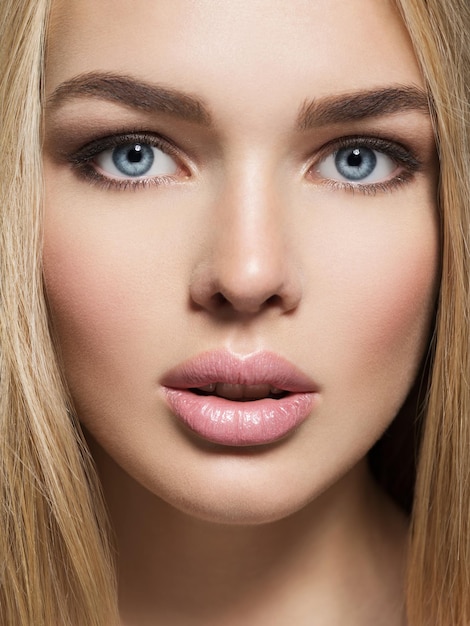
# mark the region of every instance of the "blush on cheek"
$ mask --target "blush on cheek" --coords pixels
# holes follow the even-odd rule
[[[132,284],[127,284],[113,267],[109,259],[96,253],[90,254],[90,249],[85,245],[81,245],[80,238],[61,237],[56,233],[49,231],[44,248],[44,270],[45,284],[53,326],[58,338],[67,377],[80,368],[85,370],[84,363],[90,370],[98,366],[103,373],[102,361],[106,353],[110,350],[117,352],[120,348],[120,337],[127,326],[132,325]],[[126,350],[122,344],[121,349]]]
[[[374,271],[359,279],[364,281],[368,288],[362,290],[362,300],[352,314],[350,333],[354,333],[358,342],[362,343],[368,363],[368,367],[378,375],[393,375],[397,381],[402,381],[409,386],[414,378],[429,341],[430,330],[437,291],[437,251],[427,248],[420,249],[418,244],[412,251],[398,250],[392,259],[387,258],[385,263],[374,264]],[[357,321],[362,316],[362,323]]]
[[[312,262],[311,291],[312,326],[320,340],[321,355],[317,346],[317,359],[324,364],[325,379],[342,381],[351,400],[362,388],[365,393],[381,389],[390,403],[390,394],[401,396],[411,387],[428,344],[438,284],[439,250],[437,221],[433,216],[435,205],[426,198],[410,206],[396,207],[392,199],[382,199],[383,208],[370,201],[363,207],[364,199],[358,196],[348,210],[352,226],[344,230],[344,207],[333,207],[325,218],[326,225],[315,240],[315,257]]]

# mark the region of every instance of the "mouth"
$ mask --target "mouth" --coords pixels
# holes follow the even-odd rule
[[[239,402],[244,402],[262,400],[267,398],[276,399],[280,399],[286,397],[289,392],[266,384],[250,385],[234,384],[219,382],[211,383],[201,387],[192,388],[188,389],[193,393],[200,396],[213,396]]]
[[[226,446],[250,446],[270,444],[286,437],[298,428],[311,413],[318,395],[318,390],[313,381],[291,363],[274,353],[262,352],[240,357],[223,350],[202,354],[178,366],[164,377],[161,384],[168,405],[175,418],[194,434],[207,441]]]

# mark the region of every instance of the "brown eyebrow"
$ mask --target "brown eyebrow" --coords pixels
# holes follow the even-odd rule
[[[46,111],[52,111],[71,100],[85,97],[102,99],[149,112],[162,112],[205,126],[211,126],[212,119],[208,108],[199,98],[181,91],[137,79],[129,76],[103,72],[91,72],[77,76],[60,84],[46,101]],[[414,86],[399,86],[382,88],[306,100],[299,110],[297,121],[297,127],[301,132],[324,125],[355,121],[408,110],[416,110],[429,113],[429,98],[425,91]]]
[[[102,99],[142,110],[146,112],[157,112],[166,113],[188,121],[206,126],[211,126],[211,117],[207,108],[201,100],[189,94],[173,89],[139,80],[129,76],[98,72],[92,72],[77,76],[60,84],[46,101],[46,111],[52,111],[70,100],[85,97]]]
[[[405,86],[401,87],[388,87],[371,90],[350,93],[306,101],[300,109],[297,121],[297,129],[304,131],[320,126],[344,122],[350,122],[405,111],[415,110],[429,113],[429,98],[425,91],[414,86]]]

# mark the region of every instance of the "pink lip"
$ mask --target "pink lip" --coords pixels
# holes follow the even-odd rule
[[[271,352],[259,352],[242,358],[223,350],[201,354],[181,364],[164,376],[162,383],[166,399],[173,413],[191,430],[208,441],[229,446],[262,445],[272,443],[286,436],[299,426],[310,415],[318,391],[314,382],[291,363]],[[251,385],[266,384],[285,391],[289,394],[279,399],[268,398],[242,402],[211,395],[198,395],[189,390],[217,382],[221,383]]]

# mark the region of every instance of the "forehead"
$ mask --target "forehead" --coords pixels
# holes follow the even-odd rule
[[[145,80],[154,81],[197,94],[222,108],[230,102],[234,109],[242,110],[247,102],[261,101],[274,108],[295,102],[296,107],[305,98],[392,84],[423,84],[408,35],[393,2],[389,0],[241,0],[140,0],[136,3],[125,0],[79,0],[55,0],[48,39],[46,90],[50,93],[62,82],[80,74],[98,70],[132,75]]]

